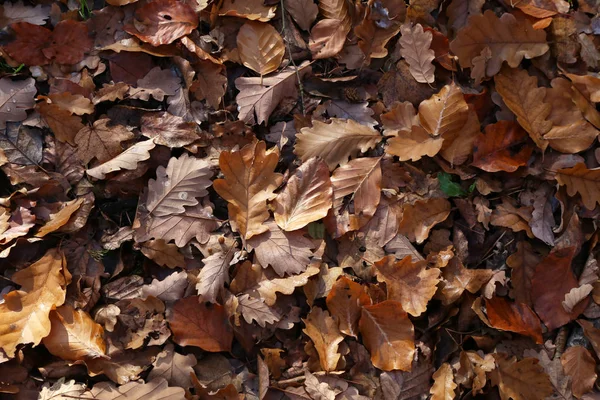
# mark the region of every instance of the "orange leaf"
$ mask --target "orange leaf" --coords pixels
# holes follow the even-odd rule
[[[413,242],[422,243],[429,236],[429,232],[433,226],[445,220],[449,216],[451,209],[450,203],[447,199],[439,198],[417,201],[412,205],[406,205],[404,208],[401,222],[399,228],[399,233],[406,235]]]
[[[513,172],[517,170],[520,166],[526,165],[534,149],[527,143],[528,135],[520,126],[511,121],[500,121],[494,124],[487,125],[485,129],[485,134],[480,134],[475,143],[473,158],[473,165],[488,172],[496,172],[500,171]]]
[[[542,344],[543,342],[541,325],[539,319],[531,309],[527,305],[520,303],[512,302],[502,297],[494,297],[491,299],[485,299],[485,303],[487,316],[493,328],[506,331],[515,332],[530,337],[535,340],[537,344]]]
[[[339,324],[339,328],[342,333],[358,338],[358,324],[361,313],[361,308],[366,305],[371,305],[372,301],[363,286],[342,275],[334,284],[326,299],[327,306],[332,316],[338,320]]]
[[[325,372],[335,371],[341,355],[338,351],[339,345],[344,339],[339,330],[336,321],[330,315],[328,311],[325,311],[318,307],[313,307],[304,322],[307,327],[302,331],[307,334],[313,342],[319,356],[320,364]]]

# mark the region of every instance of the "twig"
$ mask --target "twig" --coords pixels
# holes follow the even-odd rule
[[[285,35],[285,31],[286,25],[284,0],[280,0],[281,13],[282,27],[282,37],[285,42],[291,64],[294,66],[299,89],[299,92],[301,100],[301,104],[302,116],[306,115],[305,112],[304,91],[302,82],[299,73],[298,67],[293,59],[290,45]]]

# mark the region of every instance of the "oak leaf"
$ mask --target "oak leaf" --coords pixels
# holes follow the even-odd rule
[[[354,28],[355,35],[359,38],[358,45],[365,57],[365,63],[367,63],[373,58],[384,58],[389,54],[386,46],[391,39],[397,35],[401,28],[398,24],[393,24],[387,25],[379,24],[371,18],[372,14],[371,10],[369,9],[368,14],[360,24]],[[385,28],[382,26],[388,26]]]
[[[423,128],[432,135],[443,137],[456,134],[466,123],[469,115],[469,108],[465,100],[461,89],[454,83],[443,87],[440,92],[434,95],[430,98],[420,103],[418,110],[420,123]]]
[[[327,307],[333,318],[337,320],[339,324],[339,330],[343,333],[358,338],[358,325],[361,314],[361,308],[366,305],[372,305],[371,299],[363,286],[351,280],[345,276],[341,276],[333,285],[331,290],[327,296],[326,301]]]
[[[206,99],[209,105],[214,108],[218,109],[225,94],[227,86],[227,78],[225,74],[225,68],[221,65],[208,61],[201,61],[194,63],[195,69],[198,69],[198,73],[190,88],[190,92],[192,92],[197,100],[202,100]]]
[[[199,139],[197,124],[187,121],[183,118],[166,112],[157,112],[144,114],[141,119],[141,133],[146,137],[153,138],[156,144],[166,146],[171,148],[182,147],[190,144]]]
[[[572,379],[572,385],[573,395],[578,398],[591,391],[594,387],[597,377],[596,370],[596,363],[593,357],[585,347],[577,345],[568,348],[562,355],[560,359],[566,375],[570,376]]]
[[[175,271],[162,280],[153,279],[151,283],[142,286],[142,292],[141,297],[146,298],[149,296],[153,296],[165,302],[175,301],[183,297],[184,292],[188,285],[187,277],[187,273],[182,271]]]
[[[600,203],[600,168],[588,169],[584,163],[579,163],[571,168],[559,169],[556,174],[556,179],[559,184],[567,187],[567,192],[570,196],[574,196],[578,193],[581,197],[583,203],[587,209],[592,210],[596,207],[596,203]]]
[[[105,179],[107,174],[125,169],[126,170],[132,170],[136,169],[139,162],[144,161],[150,158],[150,152],[156,145],[153,139],[143,141],[139,142],[130,147],[114,158],[102,164],[85,171],[88,175],[97,179]]]
[[[5,130],[7,121],[18,122],[27,118],[26,110],[33,108],[35,104],[34,97],[37,90],[35,87],[35,81],[32,77],[19,81],[14,81],[7,77],[0,79],[0,129]]]
[[[402,102],[396,102],[386,113],[382,114],[380,118],[384,129],[384,136],[397,136],[399,131],[410,131],[412,127],[419,124],[419,120],[415,108],[412,103],[406,101]]]
[[[388,140],[385,152],[394,156],[398,156],[400,161],[419,161],[423,156],[434,157],[442,148],[445,139],[440,137],[432,136],[420,126],[416,125],[409,131],[399,131],[397,135]]]
[[[411,370],[415,350],[414,339],[414,328],[406,313],[399,302],[391,300],[387,300],[370,306],[363,306],[359,326],[365,347],[369,350],[374,367],[387,371],[398,370],[407,371]]]
[[[65,378],[63,377],[50,386],[50,382],[46,382],[41,389],[38,400],[68,400],[74,398],[78,398],[85,390],[85,385],[77,383],[73,380],[65,382]]]
[[[198,26],[198,18],[195,12],[188,4],[175,0],[158,0],[145,4],[137,8],[133,22],[124,27],[125,31],[141,40],[154,46],[169,44],[181,37],[188,35]]]
[[[304,227],[310,223],[325,217],[332,206],[332,197],[333,191],[327,165],[321,160],[317,158],[311,158],[301,165],[287,183],[285,187],[277,196],[274,202],[275,207],[274,216],[277,226],[286,231],[293,231]]]
[[[230,351],[233,338],[233,331],[224,307],[218,304],[208,304],[200,302],[199,296],[192,296],[181,299],[175,303],[172,310],[172,314],[169,318],[169,324],[173,333],[175,343],[184,346],[194,346],[210,352]]]
[[[442,279],[440,286],[439,297],[441,297],[443,304],[447,305],[453,303],[461,297],[465,290],[473,294],[477,293],[492,277],[493,271],[486,269],[471,269],[465,268],[461,261],[457,257],[453,257],[446,267],[442,269]]]
[[[256,321],[263,329],[268,324],[273,324],[280,320],[282,317],[278,311],[264,303],[263,299],[252,297],[248,294],[244,294],[237,297],[239,303],[237,308],[247,323],[252,323],[252,321]]]
[[[178,247],[176,245],[168,243],[162,239],[155,239],[147,241],[140,245],[140,251],[147,257],[151,259],[159,265],[162,266],[167,266],[168,268],[185,267],[185,257],[178,251]]]
[[[441,198],[426,200],[417,200],[414,204],[405,206],[403,211],[402,218],[399,227],[399,233],[405,235],[413,242],[422,243],[429,235],[429,231],[437,224],[444,221],[450,215],[451,206],[448,200]]]
[[[46,19],[50,18],[50,7],[39,4],[34,7],[26,7],[21,0],[15,3],[8,3],[3,5],[4,8],[2,17],[0,17],[0,22],[4,27],[16,22],[27,22],[36,25],[44,25]]]
[[[301,160],[306,161],[313,157],[321,157],[327,164],[332,171],[338,164],[343,165],[347,163],[349,157],[355,156],[360,152],[364,152],[373,147],[382,139],[379,133],[374,129],[351,120],[344,120],[333,118],[329,124],[314,120],[312,128],[302,128],[300,133],[296,136],[295,152]]]
[[[148,185],[148,196],[146,202],[146,207],[149,213],[159,217],[174,214],[180,214],[184,212],[186,207],[191,207],[198,204],[197,198],[205,196],[208,194],[207,188],[211,185],[210,179],[214,173],[208,168],[208,164],[205,160],[192,157],[187,154],[183,154],[180,158],[171,158],[166,168],[162,166],[158,167],[156,171],[156,180],[149,180]]]
[[[537,86],[537,78],[528,74],[526,70],[505,68],[499,74],[494,77],[495,87],[507,107],[517,116],[517,120],[522,127],[527,131],[538,147],[543,151],[548,147],[548,142],[543,137],[552,127],[552,121],[548,120],[552,108],[550,104],[544,102],[546,94],[546,88]]]
[[[156,378],[146,383],[142,383],[135,381],[125,383],[121,386],[117,387],[112,383],[108,382],[102,382],[95,384],[91,391],[85,392],[78,398],[82,399],[113,400],[138,400],[154,398],[162,400],[179,400],[185,397],[185,392],[183,388],[179,387],[169,387],[167,381],[162,378]]]
[[[68,305],[64,305],[50,312],[51,331],[49,335],[42,340],[43,343],[50,353],[65,360],[74,361],[104,357],[106,353],[106,344],[103,337],[104,329],[98,324],[83,310],[76,310]]]
[[[276,70],[282,62],[285,51],[283,40],[275,28],[270,24],[258,22],[248,22],[240,28],[237,37],[237,47],[242,64],[247,67],[258,73],[262,76]]]
[[[233,253],[231,250],[227,252],[217,252],[202,260],[204,264],[198,276],[198,281],[196,285],[196,289],[202,300],[213,303],[217,303],[217,298],[223,288],[225,283],[229,283],[229,272],[230,262],[233,257]]]
[[[533,278],[535,268],[542,259],[533,249],[530,243],[525,241],[521,241],[516,244],[517,251],[509,256],[506,261],[507,265],[511,268],[511,281],[513,289],[513,296],[517,302],[526,304],[531,307],[533,304],[531,298],[531,279]]]
[[[0,245],[4,245],[15,239],[26,235],[33,226],[34,228],[36,217],[28,209],[19,206],[18,208],[11,213],[5,212],[0,215]]]
[[[111,119],[105,118],[94,121],[93,126],[87,126],[80,130],[75,137],[74,141],[77,146],[77,153],[79,157],[84,163],[89,163],[94,157],[101,163],[108,161],[119,155],[123,150],[121,144],[122,141],[133,139],[134,135],[122,125],[109,126]]]
[[[338,328],[337,323],[330,315],[328,311],[325,311],[318,307],[313,307],[305,320],[303,320],[306,327],[303,331],[306,335],[310,337],[314,344],[316,350],[319,356],[320,364],[322,369],[327,372],[335,371],[339,360],[341,356],[339,352],[339,344],[344,340]]]
[[[506,227],[509,228],[515,232],[525,231],[528,237],[533,238],[534,237],[529,224],[532,217],[532,207],[516,207],[514,203],[510,198],[504,197],[502,200],[502,204],[497,205],[493,211],[490,220],[491,225]]]
[[[547,375],[539,364],[537,359],[533,358],[525,358],[517,362],[516,357],[508,358],[507,354],[499,353],[492,354],[496,360],[497,368],[492,373],[491,377],[493,384],[499,388],[500,396],[502,400],[543,400],[548,396],[553,393],[554,389]]]
[[[36,104],[37,109],[57,139],[62,142],[66,142],[72,145],[75,145],[74,140],[78,132],[84,128],[81,117],[71,114],[70,112],[59,107],[55,104],[51,104],[44,102]]]
[[[466,26],[458,32],[456,39],[451,42],[450,48],[458,57],[462,68],[473,68],[472,60],[487,46],[491,51],[491,59],[487,62],[486,75],[490,77],[496,75],[500,70],[505,60],[511,68],[517,68],[523,58],[531,59],[545,54],[549,49],[544,31],[534,29],[526,18],[518,20],[510,13],[505,13],[499,19],[492,10],[488,10],[482,15],[475,15],[470,17]]]
[[[437,285],[439,282],[440,269],[436,268],[426,268],[427,264],[425,261],[413,262],[409,256],[397,262],[394,256],[386,256],[374,264],[378,280],[386,283],[387,293],[387,298],[401,303],[403,310],[415,317],[420,315],[427,309],[427,305],[437,290]]]
[[[156,359],[153,363],[153,368],[150,372],[147,379],[151,381],[157,378],[163,378],[171,385],[184,388],[188,388],[192,386],[190,375],[193,371],[193,368],[197,363],[196,357],[192,354],[183,355],[175,351],[173,344],[169,343],[165,347],[163,351],[157,355]]]
[[[434,382],[429,392],[432,394],[431,400],[453,400],[455,397],[455,389],[457,388],[457,384],[454,381],[454,374],[451,367],[449,363],[443,363],[437,371],[433,375]]]
[[[311,39],[309,43],[309,47],[313,55],[314,59],[328,58],[336,55],[341,51],[345,44],[346,38],[352,27],[352,14],[353,10],[347,2],[343,0],[321,0],[319,3],[319,10],[324,19],[318,22],[311,31]]]
[[[314,247],[312,241],[304,236],[302,231],[286,232],[280,229],[274,221],[270,220],[261,226],[267,228],[267,232],[256,235],[246,241],[250,249],[253,248],[260,264],[266,268],[269,264],[279,276],[297,274],[303,272],[310,262],[313,253],[310,249]]]
[[[225,151],[220,154],[219,164],[225,178],[214,180],[215,191],[228,202],[229,217],[235,224],[235,230],[239,232],[245,240],[269,230],[263,223],[269,218],[267,207],[267,201],[277,197],[273,192],[281,183],[282,175],[274,172],[279,159],[279,152],[276,147],[267,151],[265,142],[261,141],[249,144],[237,151]]]
[[[71,276],[66,268],[66,261],[63,254],[55,249],[51,249],[40,259],[28,267],[17,272],[10,279],[21,286],[21,289],[12,291],[4,295],[4,301],[0,306],[0,315],[2,323],[0,327],[0,347],[8,357],[13,357],[17,346],[21,344],[33,343],[34,347],[51,332],[51,322],[49,316],[51,309],[63,305],[66,295],[66,286],[70,282]]]
[[[477,138],[474,144],[473,165],[488,172],[496,172],[500,171],[513,172],[517,170],[520,166],[526,165],[534,149],[527,144],[528,137],[526,132],[517,124],[511,121],[500,121],[494,124],[490,124],[485,127],[485,134],[480,134]]]
[[[400,53],[406,60],[410,67],[410,73],[417,82],[424,83],[433,83],[435,80],[435,66],[431,63],[435,58],[435,52],[430,48],[434,34],[428,31],[424,31],[421,24],[411,25],[413,24],[403,24],[400,30],[401,36],[398,43],[401,47]]]
[[[236,97],[239,112],[238,118],[248,123],[256,123],[260,124],[268,120],[271,114],[285,97],[297,97],[298,73],[301,78],[311,71],[310,62],[305,62],[296,68],[288,67],[275,75],[269,76],[264,78],[260,77],[240,77],[235,80],[235,86],[240,92]]]

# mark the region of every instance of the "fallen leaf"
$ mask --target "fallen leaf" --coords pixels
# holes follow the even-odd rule
[[[373,128],[359,124],[351,120],[343,120],[333,118],[330,124],[314,121],[312,128],[302,128],[300,133],[296,137],[295,152],[304,162],[313,157],[321,157],[326,163],[332,171],[338,164],[343,165],[347,163],[349,157],[355,156],[360,152],[364,152],[373,147],[382,139],[379,133]]]
[[[217,303],[217,298],[226,283],[229,283],[229,272],[230,262],[233,257],[233,251],[227,252],[218,252],[209,256],[203,260],[204,265],[200,271],[198,277],[198,281],[196,285],[196,290],[203,301],[213,303]]]
[[[140,251],[147,257],[151,259],[159,265],[171,268],[181,267],[181,268],[185,267],[185,260],[183,254],[179,253],[178,248],[176,245],[168,243],[161,239],[155,239],[143,243],[140,247]]]
[[[31,78],[19,81],[14,81],[7,77],[0,79],[0,129],[6,129],[6,121],[19,122],[27,118],[26,110],[33,108],[35,104],[34,97],[37,90],[35,87],[35,80]]]
[[[570,376],[572,379],[572,388],[574,396],[579,398],[593,389],[597,378],[596,370],[596,363],[594,359],[587,349],[584,347],[576,345],[568,348],[562,355],[560,359],[566,375]]]
[[[136,381],[125,383],[124,385],[117,387],[113,384],[109,382],[102,382],[95,384],[91,391],[84,392],[80,397],[82,399],[114,400],[137,400],[146,399],[154,397],[164,400],[177,400],[183,398],[185,392],[183,388],[179,387],[168,387],[167,381],[162,378],[156,378],[146,383],[141,383]]]
[[[415,350],[414,339],[414,328],[405,311],[403,311],[401,303],[391,300],[387,300],[371,306],[363,306],[359,326],[365,347],[370,351],[372,364],[376,367],[385,371],[397,370],[410,371]]]
[[[43,237],[50,233],[60,230],[63,226],[67,224],[71,217],[82,205],[85,199],[81,197],[79,198],[65,203],[65,205],[59,211],[50,215],[50,219],[44,226],[40,228],[36,235],[38,237]]]
[[[144,161],[150,158],[150,152],[156,145],[153,139],[149,139],[149,140],[138,142],[114,158],[96,167],[85,170],[88,175],[97,179],[105,179],[107,174],[125,169],[126,170],[134,170],[137,166],[139,162]]]
[[[265,142],[261,141],[247,145],[239,151],[227,152],[221,152],[219,163],[225,178],[214,180],[215,191],[228,202],[229,214],[236,226],[236,230],[240,233],[245,240],[262,233],[268,231],[268,227],[263,224],[268,217],[267,201],[272,200],[277,196],[272,192],[281,184],[282,178],[281,174],[274,173],[279,157],[277,148],[267,151]]]
[[[35,129],[26,127],[22,125],[20,126],[9,124],[7,128],[0,134],[0,145],[7,162],[20,165],[37,165],[42,161],[43,151],[43,139],[39,132]]]
[[[433,83],[435,80],[435,67],[432,62],[435,58],[435,52],[430,48],[433,37],[432,33],[428,31],[424,31],[422,26],[418,24],[411,26],[411,24],[403,24],[400,29],[401,35],[399,42],[401,48],[400,53],[407,61],[410,67],[410,73],[417,82],[424,83]]]
[[[524,241],[517,242],[517,251],[509,256],[506,261],[507,265],[511,268],[511,272],[512,286],[514,290],[513,294],[516,301],[527,305],[531,307],[533,304],[531,298],[531,280],[534,275],[535,268],[541,260],[541,257],[536,253],[528,242]]]
[[[325,217],[332,206],[332,197],[333,191],[327,165],[321,160],[317,158],[311,158],[301,165],[287,183],[285,187],[277,196],[274,202],[275,206],[274,217],[277,224],[282,229],[286,231],[293,231],[304,227],[310,223]]]
[[[592,210],[596,207],[596,203],[600,203],[600,169],[588,169],[584,163],[579,163],[571,168],[559,169],[556,174],[556,179],[559,184],[567,187],[567,193],[571,196],[575,196],[578,192],[580,195],[583,203],[587,209]]]
[[[418,108],[420,124],[429,133],[434,136],[451,136],[458,132],[466,123],[469,115],[469,109],[461,90],[455,83],[443,87],[440,92],[434,95],[429,99],[421,102]]]
[[[473,165],[488,172],[496,172],[500,171],[513,172],[517,170],[520,166],[526,165],[534,149],[527,143],[528,135],[519,125],[511,121],[500,121],[496,123],[485,126],[485,134],[480,134],[474,144]]]
[[[413,263],[409,255],[400,261],[396,261],[394,256],[386,256],[374,264],[378,280],[386,283],[387,293],[388,300],[394,300],[401,304],[403,309],[411,315],[416,317],[422,314],[427,308],[427,304],[433,297],[437,289],[437,285],[439,281],[440,269],[436,268],[426,268],[427,264],[425,261],[421,261]]]
[[[252,321],[256,321],[263,328],[268,324],[273,324],[280,320],[282,317],[279,312],[269,306],[261,299],[252,297],[247,294],[243,294],[237,298],[239,302],[238,309],[246,322],[250,324]]]
[[[146,137],[153,138],[156,144],[166,146],[172,148],[182,147],[190,144],[199,139],[198,129],[195,123],[186,121],[181,117],[165,112],[159,112],[155,113],[148,113],[143,115],[141,121],[141,133]]]
[[[344,334],[358,338],[358,325],[361,314],[362,307],[366,305],[371,305],[372,301],[363,286],[342,275],[333,285],[331,290],[327,296],[326,301],[327,307],[333,318],[337,320],[339,324],[339,330]]]
[[[430,392],[432,395],[431,400],[451,400],[455,398],[455,390],[457,385],[454,381],[454,376],[451,365],[447,363],[443,363],[437,371],[433,375],[434,382]]]
[[[409,132],[403,131],[398,132],[398,134],[387,141],[388,145],[385,150],[389,155],[398,156],[400,161],[419,161],[423,156],[433,157],[441,150],[444,140],[440,137],[432,136],[420,126],[414,125]]]
[[[500,353],[493,354],[496,361],[497,367],[491,374],[491,378],[494,386],[498,386],[502,400],[508,400],[512,398],[514,400],[542,400],[554,392],[554,390],[548,377],[539,364],[537,359],[531,358],[525,358],[517,362],[515,357],[509,358],[506,354]]]
[[[4,295],[4,301],[0,306],[0,316],[2,316],[2,325],[0,325],[0,346],[8,357],[13,357],[19,344],[33,343],[34,346],[40,343],[42,339],[50,333],[51,323],[49,316],[52,308],[61,306],[65,301],[67,285],[70,281],[71,276],[66,268],[66,261],[63,254],[52,248],[40,259],[28,267],[17,272],[12,277],[12,281],[21,285],[21,289],[11,291]]]
[[[168,343],[165,347],[163,351],[157,355],[156,359],[153,363],[153,368],[148,376],[147,380],[152,381],[158,378],[164,378],[170,385],[184,388],[188,388],[192,386],[190,375],[193,372],[193,368],[197,363],[196,357],[192,354],[183,355],[179,353],[175,352],[173,344]]]
[[[74,361],[105,357],[106,351],[106,346],[103,335],[105,330],[98,324],[83,310],[76,310],[66,304],[50,312],[51,331],[49,335],[45,337],[42,341],[44,345],[50,353],[65,360]]]
[[[451,206],[447,199],[440,198],[428,200],[418,200],[412,205],[406,205],[403,210],[402,219],[399,226],[399,233],[406,235],[411,242],[422,243],[429,236],[429,232],[433,226],[443,221],[449,216]]]
[[[219,10],[219,15],[224,16],[233,16],[245,18],[252,20],[256,20],[264,22],[268,21],[274,17],[276,7],[272,6],[265,6],[262,0],[249,0],[242,3],[234,0],[225,0],[222,4]]]
[[[528,59],[538,57],[546,53],[549,49],[546,39],[546,33],[542,30],[535,30],[526,19],[519,20],[509,13],[504,13],[499,19],[492,10],[488,10],[482,15],[475,15],[469,18],[467,25],[459,31],[456,39],[451,42],[450,47],[451,51],[458,56],[462,68],[473,68],[472,61],[485,47],[489,47],[492,53],[492,58],[487,62],[486,75],[491,78],[500,71],[503,61],[507,62],[510,67],[517,68],[524,57]]]
[[[491,278],[494,272],[486,269],[467,269],[457,257],[453,257],[445,268],[442,269],[442,279],[440,285],[441,290],[438,292],[444,305],[451,304],[458,300],[466,289],[469,293],[476,294]]]
[[[102,163],[112,159],[119,155],[123,150],[120,142],[132,139],[134,136],[130,131],[121,125],[109,126],[110,118],[96,120],[92,126],[87,126],[80,130],[75,136],[74,141],[77,146],[77,154],[84,163],[88,163],[94,158]]]
[[[291,15],[294,20],[302,30],[307,31],[309,30],[312,24],[316,19],[319,11],[318,6],[311,0],[284,0],[285,11]]]
[[[531,309],[527,305],[520,303],[512,302],[502,297],[494,297],[490,299],[485,299],[485,304],[487,316],[492,327],[496,329],[518,333],[533,338],[537,344],[543,344],[542,333],[542,328],[539,319]]]
[[[281,63],[285,52],[285,47],[282,38],[273,26],[265,23],[257,22],[246,22],[240,29],[237,36],[237,47],[242,64],[263,76],[277,69]]]
[[[210,352],[230,351],[233,338],[233,331],[229,321],[224,307],[218,304],[211,304],[201,303],[199,296],[191,296],[178,300],[173,307],[171,317],[169,317],[169,324],[173,333],[175,343],[184,346],[194,346]]]
[[[310,337],[314,344],[316,350],[319,355],[320,364],[325,372],[335,371],[341,355],[338,350],[339,344],[343,341],[343,337],[338,329],[337,323],[330,315],[328,311],[325,311],[318,307],[313,307],[307,318],[303,321],[306,327],[303,331],[306,335]]]
[[[470,16],[477,15],[481,15],[481,10],[486,0],[452,0],[448,6],[446,11],[448,15],[449,24],[455,32],[458,31],[467,25],[468,19]]]

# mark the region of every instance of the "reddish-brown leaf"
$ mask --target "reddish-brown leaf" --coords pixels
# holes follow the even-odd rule
[[[480,134],[475,142],[473,158],[473,165],[488,172],[496,172],[500,171],[513,172],[517,170],[520,166],[526,165],[532,153],[533,149],[531,145],[527,142],[528,136],[526,131],[522,129],[519,125],[511,121],[500,121],[494,124],[487,125],[485,129],[485,134]]]
[[[361,313],[361,308],[366,305],[370,305],[372,301],[363,286],[342,275],[334,284],[326,299],[327,307],[331,314],[339,323],[339,328],[342,333],[358,338],[358,324]]]
[[[531,309],[527,305],[510,301],[502,297],[494,297],[491,299],[485,299],[486,312],[490,323],[496,329],[514,332],[531,337],[536,343],[541,344],[543,343],[541,323],[539,319]]]

